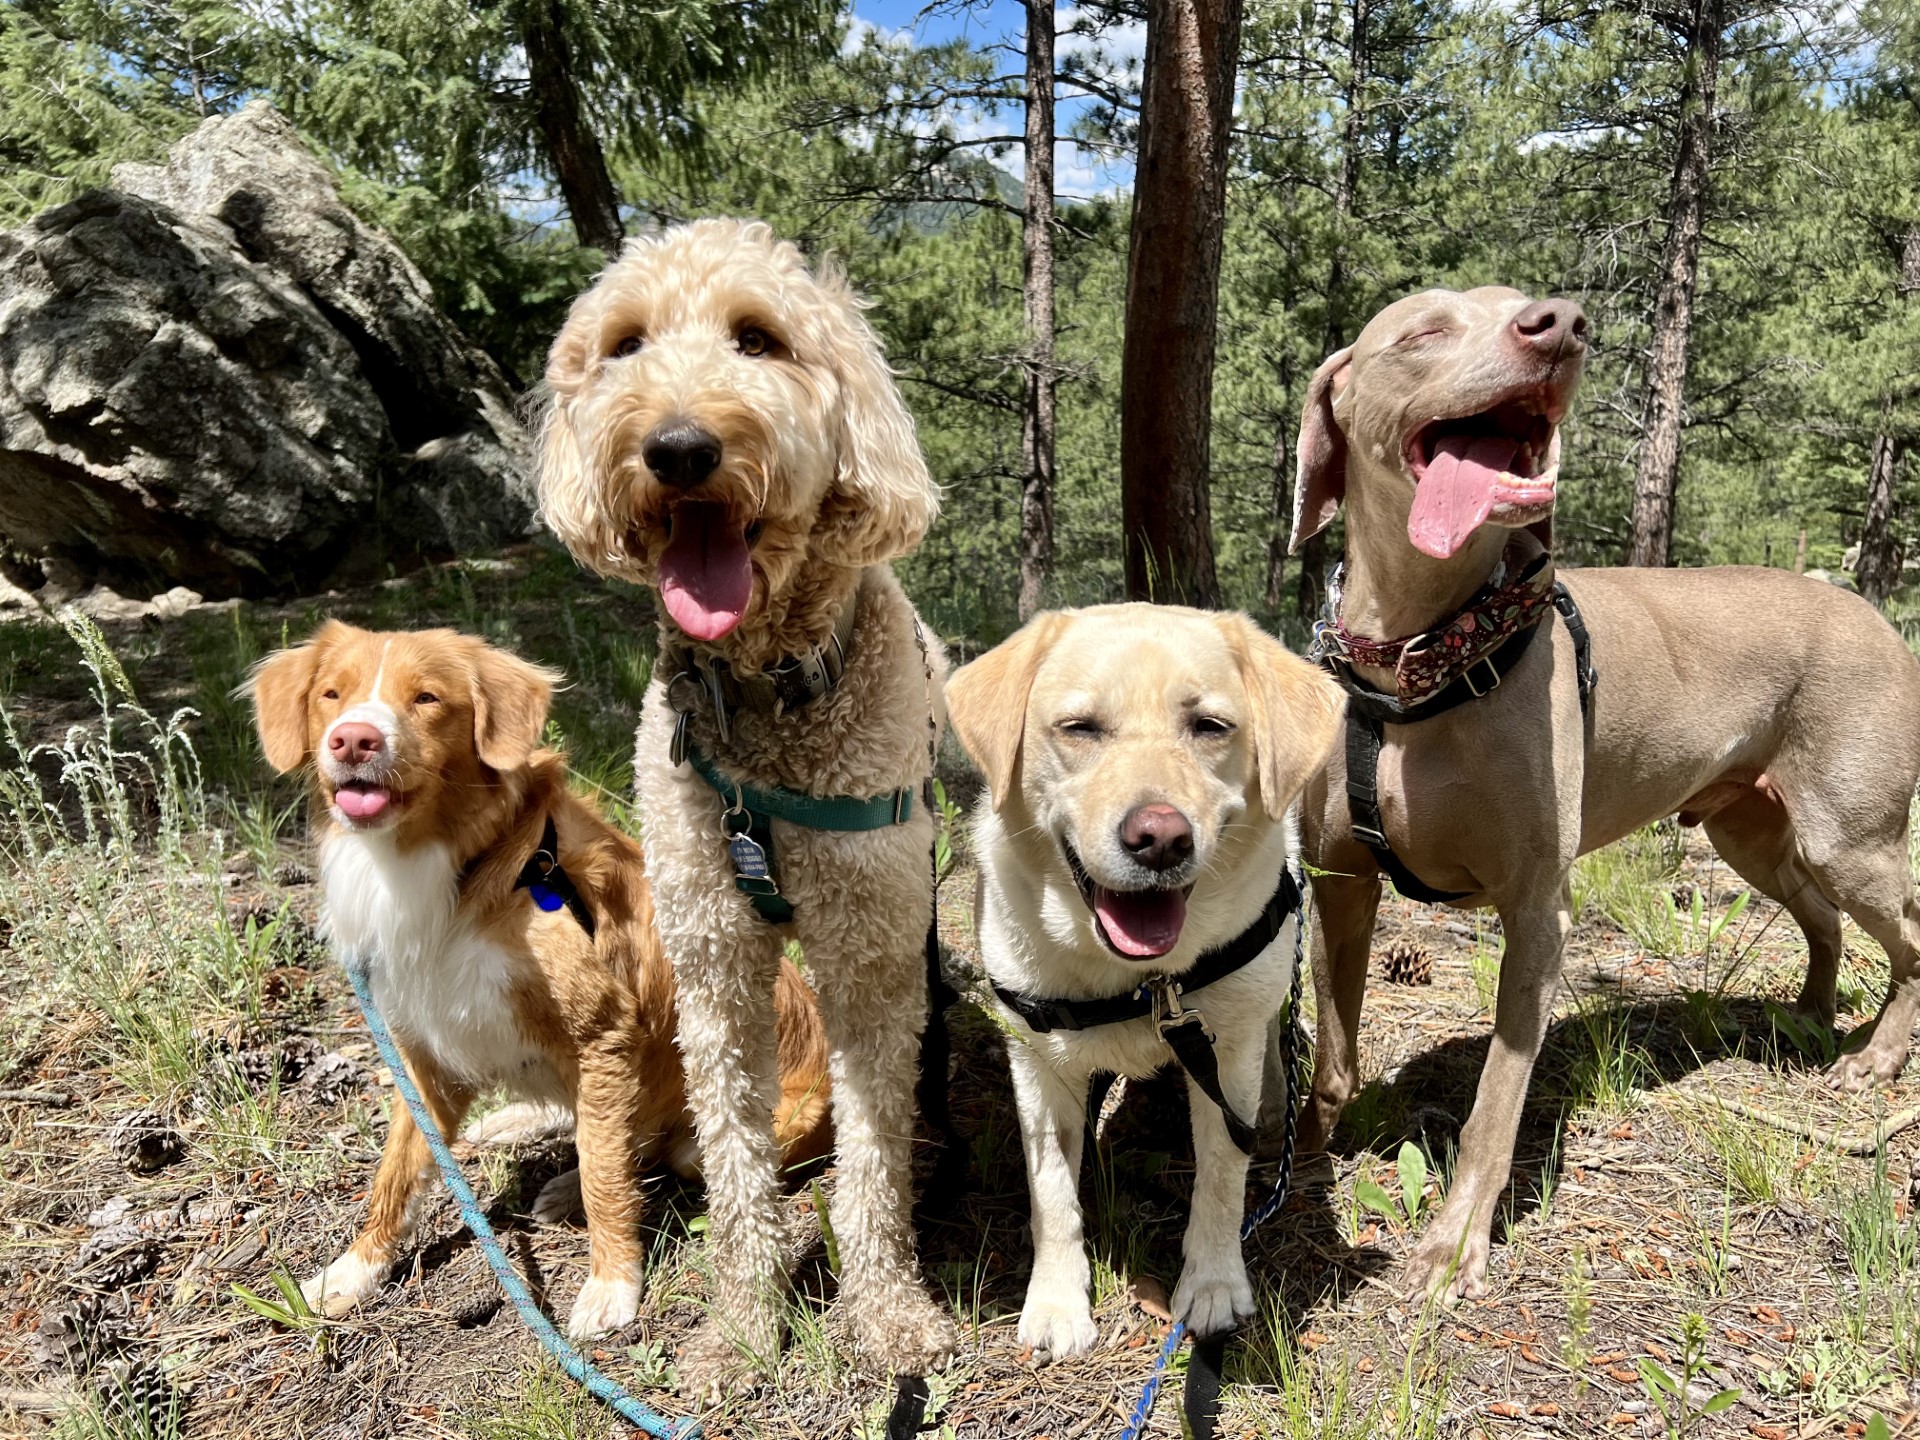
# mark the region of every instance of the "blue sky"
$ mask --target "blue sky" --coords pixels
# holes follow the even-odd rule
[[[1017,0],[981,0],[969,5],[950,3],[930,6],[919,0],[854,0],[855,39],[867,28],[921,44],[935,44],[962,37],[975,46],[1004,45],[1003,64],[1009,72],[1019,66],[1026,8]],[[1062,198],[1087,198],[1125,188],[1132,182],[1132,159],[1114,160],[1065,141],[1055,148],[1055,189]],[[1024,121],[1016,107],[992,118],[957,112],[953,121],[959,134],[1018,133]],[[1107,37],[1103,48],[1115,61],[1137,61],[1145,39],[1138,27],[1128,27]],[[1088,102],[1063,88],[1056,100],[1056,131],[1065,133]],[[1017,177],[1025,173],[1021,155],[1015,149],[995,162]],[[1060,59],[1088,44],[1074,36],[1062,35],[1056,45]],[[1075,16],[1072,9],[1058,9],[1057,30],[1067,30]]]

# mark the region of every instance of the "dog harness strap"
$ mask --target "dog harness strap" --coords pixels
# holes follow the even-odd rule
[[[1346,784],[1353,838],[1365,846],[1402,896],[1425,903],[1446,903],[1464,898],[1472,892],[1448,892],[1426,885],[1399,859],[1385,836],[1377,789],[1378,756],[1384,740],[1380,721],[1349,708],[1346,729]]]
[[[1572,596],[1563,583],[1556,581],[1553,590],[1553,603],[1567,627],[1575,648],[1578,689],[1583,718],[1589,715],[1592,695],[1599,678],[1591,660],[1591,635]]]
[[[810,829],[844,833],[871,831],[907,823],[913,812],[913,789],[906,786],[873,798],[817,797],[783,787],[758,787],[742,784],[725,775],[707,756],[688,745],[681,758],[727,804],[721,820],[735,874],[735,887],[748,898],[759,917],[773,924],[790,923],[794,917],[793,905],[780,893],[771,820],[778,819]]]
[[[724,657],[702,658],[687,650],[675,655],[679,674],[690,677],[697,689],[711,697],[723,737],[729,714],[744,710],[776,715],[799,709],[833,690],[840,682],[852,653],[852,639],[859,612],[858,593],[842,608],[827,639],[805,654],[788,656],[760,670],[737,672]]]
[[[1143,1018],[1155,1013],[1155,1002],[1147,981],[1118,996],[1088,1000],[1034,998],[993,983],[994,995],[1039,1035],[1057,1030],[1076,1031]],[[1287,920],[1298,911],[1302,899],[1299,885],[1291,871],[1283,870],[1279,883],[1262,912],[1248,928],[1226,944],[1204,953],[1189,970],[1175,977],[1188,997],[1247,966],[1277,939]]]
[[[1232,1142],[1249,1157],[1253,1153],[1257,1137],[1255,1127],[1240,1116],[1225,1095],[1219,1076],[1214,1037],[1200,1012],[1181,1005],[1183,987],[1177,978],[1162,976],[1149,983],[1153,995],[1157,1029],[1183,1070],[1220,1111]]]
[[[554,819],[548,814],[538,847],[525,863],[516,879],[514,889],[528,889],[537,906],[544,911],[557,910],[564,904],[591,940],[596,934],[596,923],[593,913],[571,878],[559,862],[557,832]]]

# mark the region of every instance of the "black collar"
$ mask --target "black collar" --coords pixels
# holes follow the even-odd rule
[[[1188,998],[1194,993],[1242,969],[1265,951],[1278,937],[1287,920],[1299,910],[1301,897],[1298,885],[1290,870],[1283,869],[1278,885],[1260,915],[1239,936],[1203,954],[1186,972],[1166,977]],[[1077,1031],[1154,1015],[1157,1001],[1150,981],[1144,981],[1133,990],[1114,997],[1084,1000],[1035,998],[993,985],[996,996],[1038,1035],[1056,1030]]]
[[[831,692],[841,680],[851,656],[853,631],[858,618],[859,598],[857,589],[842,607],[825,641],[802,655],[790,655],[757,671],[737,671],[725,657],[701,653],[680,644],[667,647],[661,659],[671,685],[684,680],[691,683],[696,694],[712,701],[719,738],[729,739],[730,715],[745,710],[777,715],[799,708]],[[691,707],[677,703],[674,708],[684,713]]]
[[[515,881],[514,889],[527,889],[541,911],[551,912],[565,905],[591,940],[596,932],[595,917],[574,882],[559,862],[557,832],[554,820],[550,813],[546,819],[539,846],[524,864]]]

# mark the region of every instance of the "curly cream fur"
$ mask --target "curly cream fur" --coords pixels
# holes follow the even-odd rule
[[[839,275],[810,272],[796,249],[753,222],[701,221],[634,243],[575,306],[551,353],[540,488],[548,522],[583,563],[607,575],[656,586],[667,517],[676,500],[639,458],[642,438],[665,420],[694,420],[722,440],[724,462],[698,490],[757,523],[752,598],[738,626],[708,648],[745,669],[821,642],[846,603],[859,604],[847,671],[830,695],[783,715],[736,714],[724,742],[704,698],[691,715],[692,742],[742,782],[861,797],[921,784],[929,772],[929,716],[938,717],[945,656],[919,623],[886,562],[920,540],[939,504],[876,340]],[[714,1315],[678,1357],[683,1387],[709,1398],[762,1376],[778,1352],[786,1250],[771,1118],[778,1087],[771,990],[786,934],[761,920],[735,888],[716,794],[667,752],[677,716],[659,679],[645,699],[634,764],[659,928],[679,986],[680,1041],[709,1190]],[[932,821],[917,802],[908,824],[843,835],[774,824],[780,878],[826,1019],[839,1154],[833,1221],[840,1248],[842,1294],[863,1352],[888,1371],[919,1373],[943,1363],[955,1340],[951,1319],[923,1291],[910,1226],[910,1161],[917,1040],[927,1010],[921,941],[932,915],[928,863]],[[734,339],[746,324],[766,328],[781,348],[768,358],[744,357]],[[689,639],[665,619],[662,642],[685,647]],[[637,353],[613,355],[626,336],[645,337]]]

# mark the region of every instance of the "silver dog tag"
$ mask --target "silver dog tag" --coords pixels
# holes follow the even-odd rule
[[[728,847],[732,863],[738,876],[745,879],[762,880],[770,878],[765,848],[747,834],[743,833],[731,837]]]

